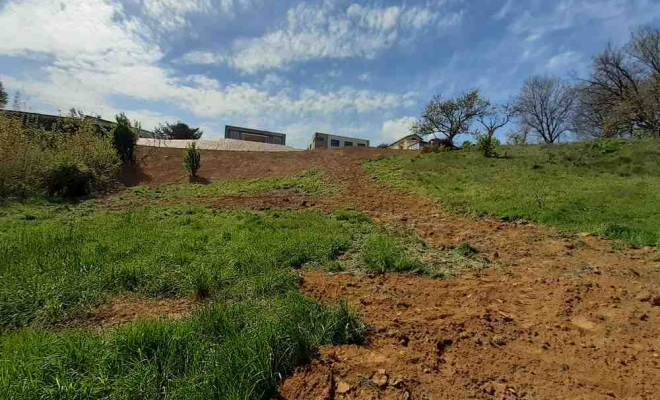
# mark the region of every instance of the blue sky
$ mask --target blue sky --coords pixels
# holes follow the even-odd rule
[[[373,144],[389,142],[408,133],[408,128],[434,93],[449,97],[475,87],[497,104],[516,94],[524,79],[531,74],[549,74],[567,77],[586,73],[591,57],[608,43],[625,44],[631,30],[640,25],[660,25],[660,0],[472,0],[364,1],[168,0],[0,0],[0,77],[11,96],[18,89],[28,110],[53,113],[75,107],[110,120],[120,110],[150,129],[159,122],[181,120],[205,130],[205,138],[222,137],[225,123],[287,133],[289,145],[304,148],[316,131],[371,139]]]

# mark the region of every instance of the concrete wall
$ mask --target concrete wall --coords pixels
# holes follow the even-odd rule
[[[332,149],[356,147],[369,147],[371,141],[362,139],[329,134],[321,133],[316,133],[310,146],[310,150],[317,149]]]

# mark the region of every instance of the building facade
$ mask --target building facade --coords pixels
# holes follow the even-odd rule
[[[369,140],[321,133],[317,132],[313,137],[308,150],[321,149],[334,149],[341,148],[364,147],[370,147],[370,142]]]
[[[230,139],[247,141],[280,145],[286,145],[286,135],[282,133],[271,132],[227,125],[225,128],[225,139]]]
[[[407,136],[406,136],[389,145],[388,148],[392,149],[403,150],[419,150],[427,146],[428,144],[422,137],[416,134],[412,134]]]

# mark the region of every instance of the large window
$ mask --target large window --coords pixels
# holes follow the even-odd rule
[[[357,146],[360,147],[365,147],[367,146],[363,143],[358,143]]]
[[[229,138],[232,139],[239,140],[241,139],[241,135],[239,131],[235,130],[230,130],[229,133]]]
[[[347,141],[344,142],[344,147],[351,147],[353,146],[353,142]]]
[[[332,139],[331,142],[331,147],[339,147],[340,145],[340,141],[338,140]]]
[[[273,139],[273,144],[281,145],[283,144],[282,142],[282,138],[277,136],[274,136]]]

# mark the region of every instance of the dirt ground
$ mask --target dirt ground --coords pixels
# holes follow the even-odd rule
[[[338,187],[337,194],[323,200],[281,192],[271,196],[237,196],[216,200],[215,207],[290,208],[347,206],[362,209],[377,221],[412,228],[433,247],[454,247],[466,241],[492,261],[492,269],[465,272],[457,279],[441,280],[405,275],[372,276],[308,271],[304,274],[302,290],[326,303],[347,298],[374,330],[366,346],[323,347],[320,358],[282,382],[280,399],[656,399],[660,398],[660,253],[655,249],[622,249],[613,242],[585,235],[564,235],[553,229],[532,224],[503,222],[495,219],[473,219],[446,213],[437,202],[412,194],[398,192],[369,178],[360,166],[361,159],[394,153],[388,150],[354,149],[346,150],[288,153],[203,152],[200,175],[208,181],[290,175],[312,167],[326,171],[326,180]],[[126,186],[185,182],[179,149],[140,149],[140,165],[123,173]]]

